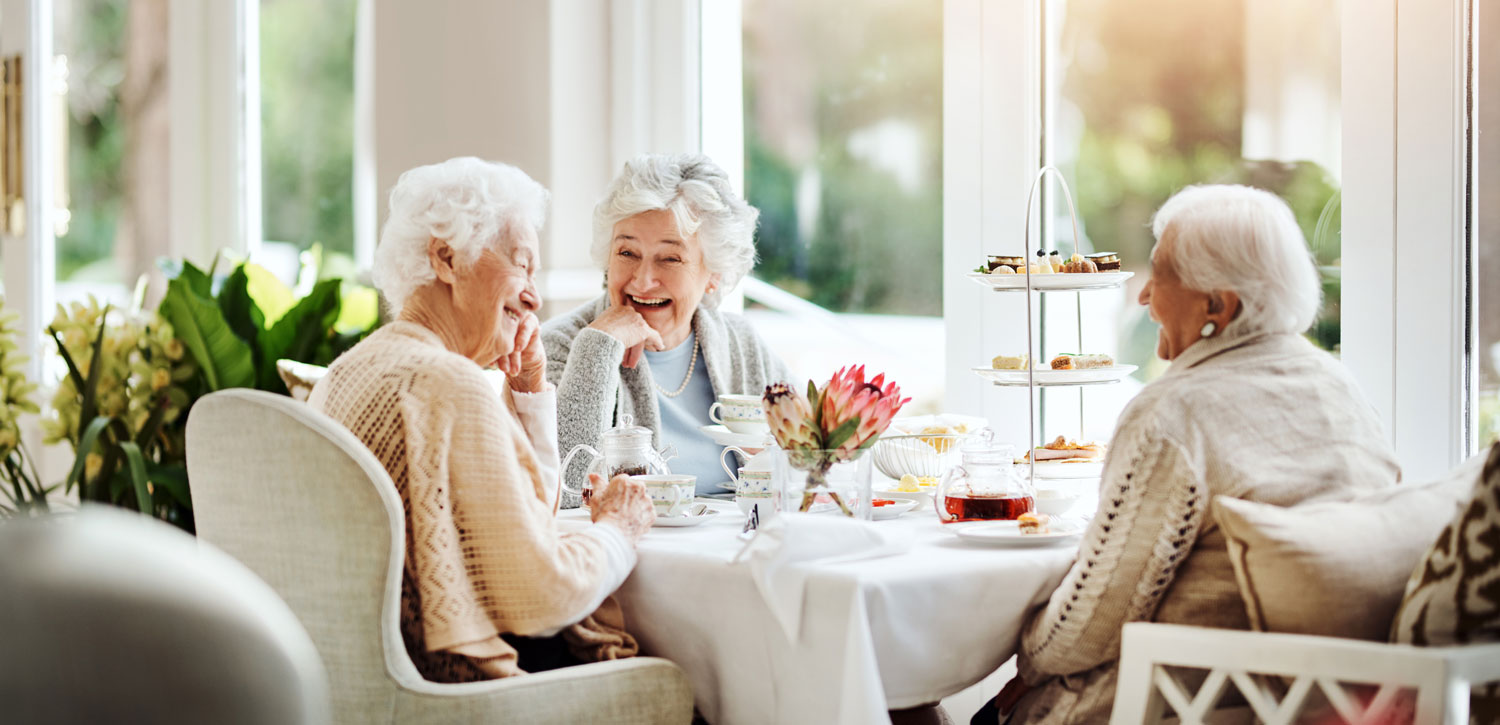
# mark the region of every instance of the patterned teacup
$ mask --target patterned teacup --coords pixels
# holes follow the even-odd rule
[[[775,517],[780,507],[780,496],[768,490],[760,492],[737,493],[735,499],[736,504],[747,517],[755,512],[759,522],[765,522]]]
[[[674,517],[683,515],[695,501],[696,476],[689,474],[654,474],[633,476],[629,478],[642,484],[650,497],[657,516],[662,517]]]
[[[718,396],[717,401],[711,405],[707,415],[711,421],[723,425],[734,433],[747,434],[765,433],[769,430],[760,396],[754,395],[735,395],[727,394]]]

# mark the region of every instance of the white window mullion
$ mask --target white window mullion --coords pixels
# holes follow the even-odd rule
[[[946,345],[944,410],[987,417],[1001,441],[1022,445],[1028,436],[1027,399],[1025,388],[997,388],[974,375],[969,368],[985,364],[997,353],[1013,354],[1026,349],[1026,307],[1023,293],[994,294],[973,283],[964,274],[982,262],[985,254],[1022,253],[1027,194],[1040,158],[1039,3],[995,3],[978,0],[946,0],[944,7],[944,191],[943,302]]]
[[[1442,3],[1398,3],[1396,50],[1396,227],[1393,421],[1397,454],[1409,479],[1420,480],[1445,472],[1468,452],[1464,423],[1466,408],[1464,329],[1465,180],[1467,173],[1465,136],[1465,2],[1453,0]]]
[[[1394,417],[1396,384],[1395,329],[1397,252],[1396,239],[1396,0],[1371,0],[1343,3],[1342,30],[1342,137],[1345,148],[1359,152],[1343,154],[1341,357],[1362,388],[1394,440],[1399,424]]]
[[[253,252],[260,242],[260,193],[258,0],[204,3],[197,0],[171,0],[169,34],[171,65],[169,100],[171,117],[170,231],[172,255],[206,266],[220,248],[227,248],[244,255]]]

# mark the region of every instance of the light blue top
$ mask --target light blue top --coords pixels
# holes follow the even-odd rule
[[[710,424],[707,412],[716,399],[703,354],[698,355],[692,376],[686,389],[675,398],[662,394],[661,390],[674,391],[681,386],[696,343],[696,336],[691,333],[685,342],[670,350],[644,353],[653,381],[658,385],[657,398],[660,408],[661,442],[676,447],[678,456],[667,463],[673,473],[697,475],[696,491],[700,495],[726,493],[716,484],[729,481],[718,459],[723,449],[698,428]]]

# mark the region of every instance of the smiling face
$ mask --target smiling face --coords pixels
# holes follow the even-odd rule
[[[463,354],[482,366],[488,367],[513,351],[516,335],[522,316],[539,308],[541,301],[535,286],[535,275],[539,260],[538,242],[535,231],[521,223],[518,231],[510,234],[510,242],[486,246],[472,264],[456,264],[453,286],[453,314],[463,327]]]
[[[693,314],[714,280],[704,261],[701,247],[696,235],[685,236],[680,233],[673,212],[666,210],[653,210],[629,217],[615,224],[611,243],[608,270],[608,292],[611,304],[624,305],[636,310],[662,338],[665,350],[672,348],[685,341],[690,331]]]

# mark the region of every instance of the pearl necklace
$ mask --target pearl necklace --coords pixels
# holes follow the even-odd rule
[[[682,394],[688,386],[695,372],[696,360],[698,356],[699,346],[695,336],[694,344],[687,374],[679,388],[673,392],[669,392],[662,388],[659,383],[654,383],[661,394],[669,398],[675,398]]]

